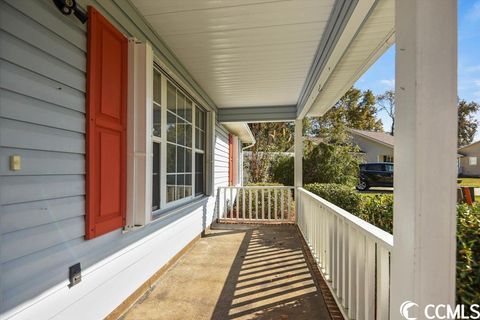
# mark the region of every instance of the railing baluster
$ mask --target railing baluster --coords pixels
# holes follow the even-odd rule
[[[236,200],[237,205],[236,218],[238,221],[240,218],[240,193],[238,188],[235,188],[236,196],[237,202]]]
[[[360,235],[357,244],[356,267],[356,281],[357,279],[356,289],[357,307],[355,320],[364,320],[365,318],[366,308],[365,304],[366,300],[365,293],[365,269],[366,259],[365,261],[366,253],[366,240],[364,235]]]
[[[284,189],[280,189],[281,199],[280,198],[281,204],[281,220],[284,220]]]
[[[382,319],[389,320],[389,287],[390,271],[389,252],[382,246],[377,244],[376,253],[377,257],[376,259],[377,269],[376,273],[377,277],[376,292],[376,311],[377,319]]]
[[[271,190],[269,189],[267,189],[268,195],[268,220],[270,220],[271,216]]]
[[[252,217],[252,199],[251,195],[252,197],[251,189],[249,189],[248,192],[249,198],[248,196],[249,208],[249,218],[251,221]]]
[[[321,234],[320,239],[320,249],[319,256],[321,271],[322,269],[324,273],[325,271],[325,226],[324,228],[325,220],[325,215],[326,215],[324,206],[321,203],[319,206],[319,218],[320,216],[319,229]]]
[[[353,228],[349,228],[349,261],[348,268],[349,276],[348,299],[349,303],[348,310],[348,317],[353,319],[356,315],[357,311],[357,292],[356,288],[357,284],[356,275],[357,275],[356,270],[356,264],[357,260],[356,257],[357,249],[356,251],[357,243],[357,236],[356,232]]]
[[[375,243],[367,238],[365,240],[365,268],[364,279],[365,283],[364,285],[365,307],[365,319],[374,319],[375,315]]]
[[[286,219],[289,220],[291,219],[291,211],[290,213],[292,203],[291,202],[292,195],[291,190],[289,187],[287,190],[287,215]],[[297,200],[298,202],[298,199]]]
[[[256,217],[257,221],[259,219],[258,204],[259,203],[258,198],[258,189],[256,189],[255,192],[255,199],[256,197],[255,204]]]
[[[244,188],[240,189],[242,190],[242,219],[244,220],[246,219],[245,208],[245,190]]]
[[[230,188],[230,219],[233,219],[233,206],[235,203],[233,201],[233,190],[234,189]]]
[[[227,200],[227,195],[226,197],[227,192],[227,189],[225,188],[220,188],[220,192],[223,191],[223,202],[224,206],[223,207],[223,211],[220,217],[221,218],[226,218],[226,216],[228,213]]]
[[[330,246],[330,210],[326,210],[325,229],[325,242],[326,240],[325,247],[325,268],[326,278],[331,281],[331,276],[330,261],[331,257]]]
[[[274,214],[273,219],[276,220],[277,220],[278,213],[277,200],[277,190],[276,188],[272,189],[274,190]]]
[[[263,187],[261,191],[262,193],[262,218],[264,221],[265,217],[265,192],[264,194],[265,189]]]
[[[311,216],[310,230],[311,236],[311,243],[312,249],[315,253],[316,251],[316,242],[317,244],[316,237],[315,227],[316,217],[316,212],[314,206],[313,200],[311,199],[309,199],[309,208]]]
[[[348,309],[349,304],[348,285],[349,287],[348,266],[350,257],[349,256],[349,226],[346,220],[344,220],[343,225],[343,248],[342,271],[342,278],[343,276],[342,285],[343,283],[342,290],[342,296],[343,306]]]
[[[337,276],[336,272],[337,250],[337,233],[336,216],[332,214],[331,219],[331,237],[330,235],[331,243],[331,253],[332,251],[330,263],[331,277],[332,288],[334,289],[334,292],[337,288]]]
[[[343,291],[342,293],[343,285],[343,271],[342,267],[343,255],[343,219],[339,218],[337,220],[337,253],[336,265],[337,287],[337,295],[340,299],[343,298]]]

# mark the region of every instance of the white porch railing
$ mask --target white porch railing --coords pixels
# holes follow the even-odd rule
[[[218,190],[218,217],[220,221],[231,221],[246,222],[250,221],[257,222],[288,222],[295,223],[294,187],[286,186],[246,186],[244,187],[220,187]]]
[[[339,307],[346,318],[360,320],[389,319],[390,269],[390,255],[393,245],[393,236],[304,189],[300,187],[297,191],[298,211],[298,226],[321,270]]]

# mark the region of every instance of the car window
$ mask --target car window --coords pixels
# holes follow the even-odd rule
[[[394,171],[393,166],[392,164],[386,164],[385,167],[386,167],[386,171],[388,172],[392,172]]]
[[[372,171],[383,171],[383,168],[382,164],[370,164],[368,165],[367,166],[367,170]]]

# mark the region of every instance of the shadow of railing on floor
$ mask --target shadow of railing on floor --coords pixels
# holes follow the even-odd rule
[[[330,319],[320,292],[317,287],[304,255],[295,227],[274,227],[270,226],[243,230],[245,235],[234,260],[219,299],[213,312],[212,319],[237,319],[241,318],[256,319],[310,319],[315,318]]]

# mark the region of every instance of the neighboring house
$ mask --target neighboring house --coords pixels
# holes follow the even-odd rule
[[[382,132],[364,131],[366,130],[347,129],[351,133],[353,142],[360,148],[360,153],[363,157],[367,163],[376,162],[394,162],[394,136],[388,133]]]
[[[459,156],[458,161],[459,175],[465,176],[480,177],[480,140],[470,144],[466,146],[459,148],[458,151]]]

